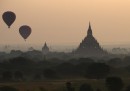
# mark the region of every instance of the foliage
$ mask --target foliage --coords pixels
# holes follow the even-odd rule
[[[125,91],[130,91],[130,85],[126,87]]]
[[[47,78],[56,78],[57,76],[55,71],[51,69],[45,69],[43,72],[44,77]]]
[[[87,69],[86,74],[85,76],[88,78],[96,79],[100,79],[105,77],[109,74],[110,70],[110,67],[104,63],[95,63],[91,64]]]
[[[67,82],[66,85],[67,91],[74,91],[74,87],[73,89],[71,82]]]
[[[80,86],[80,90],[78,91],[94,91],[91,86],[90,84],[85,83]]]
[[[15,79],[20,80],[24,79],[23,78],[23,73],[20,71],[16,71],[14,74]]]
[[[122,90],[124,85],[122,79],[118,77],[110,77],[106,78],[106,86],[109,90],[110,91],[121,91]]]
[[[4,87],[0,87],[0,91],[19,91],[15,88],[7,86],[2,86]]]
[[[4,71],[6,72],[3,72],[2,77],[3,80],[6,81],[11,81],[13,77],[12,72],[8,71]]]

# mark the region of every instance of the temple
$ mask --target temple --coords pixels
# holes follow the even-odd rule
[[[50,51],[49,50],[49,46],[48,48],[46,41],[42,49],[43,56],[44,55],[45,55],[49,53]]]
[[[101,46],[99,45],[98,41],[94,38],[93,33],[91,28],[91,24],[89,22],[89,29],[88,27],[87,35],[84,39],[84,41],[83,39],[79,46],[75,51],[75,55],[76,54],[84,56],[103,56],[107,54],[107,52],[103,50]]]

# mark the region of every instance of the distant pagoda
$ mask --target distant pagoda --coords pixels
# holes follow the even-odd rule
[[[84,41],[83,39],[79,46],[75,51],[76,54],[84,56],[103,56],[107,54],[107,52],[102,49],[98,42],[94,37],[92,31],[90,23],[89,24],[89,29],[88,27],[87,35],[84,39]]]
[[[49,50],[49,46],[48,48],[46,41],[42,49],[43,56],[44,55],[45,55],[49,53],[50,51]]]

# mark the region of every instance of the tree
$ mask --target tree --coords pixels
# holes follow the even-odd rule
[[[65,75],[73,75],[77,73],[74,65],[68,62],[64,62],[66,63],[63,63],[57,66],[56,69],[60,74]]]
[[[130,64],[130,56],[126,56],[123,60],[123,62],[125,66],[129,66]]]
[[[94,91],[91,86],[92,85],[90,85],[86,83],[85,83],[80,86],[80,90],[78,91]]]
[[[43,72],[44,77],[47,78],[56,78],[57,76],[56,77],[56,72],[54,70],[50,69],[45,69]]]
[[[130,91],[130,85],[126,87],[125,91]]]
[[[122,65],[122,60],[119,58],[112,58],[114,59],[110,59],[107,63],[109,63],[107,64],[115,67],[116,66],[117,67]]]
[[[81,76],[85,76],[84,75],[86,72],[86,70],[90,64],[88,63],[79,63],[79,64],[75,66],[77,73],[81,75]]]
[[[41,80],[42,78],[41,74],[37,73],[34,75],[34,80]]]
[[[17,89],[9,86],[2,86],[4,87],[0,87],[0,91],[19,91]]]
[[[96,91],[100,91],[102,90],[98,88],[97,90],[96,88]]]
[[[106,84],[106,88],[107,87],[109,91],[121,91],[122,90],[124,85],[122,79],[118,77],[110,77],[106,78],[106,82],[105,80]]]
[[[8,61],[15,66],[15,65],[19,66],[23,66],[27,65],[27,66],[32,64],[35,63],[31,60],[24,57],[15,57],[17,58],[13,58]]]
[[[8,81],[12,80],[13,77],[12,72],[8,71],[4,71],[6,72],[3,72],[2,77],[4,81]]]
[[[47,91],[45,88],[41,87],[39,87],[40,91]]]
[[[74,87],[73,89],[71,82],[67,82],[66,85],[67,91],[74,91]]]
[[[104,63],[95,63],[91,64],[87,69],[86,74],[85,76],[88,78],[95,79],[100,79],[105,77],[109,74],[110,70],[110,67]]]
[[[94,60],[90,58],[79,58],[78,62],[79,61],[81,63],[94,63]]]
[[[15,79],[18,80],[22,80],[23,78],[23,73],[20,71],[16,71],[14,74]]]

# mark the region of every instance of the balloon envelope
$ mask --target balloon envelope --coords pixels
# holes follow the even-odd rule
[[[24,25],[20,27],[19,30],[20,35],[26,40],[29,36],[31,33],[31,28],[29,26],[25,25]]]
[[[8,12],[4,12],[2,17],[4,21],[8,26],[10,29],[10,27],[13,23],[15,21],[16,17],[15,13],[10,11],[6,11]]]

